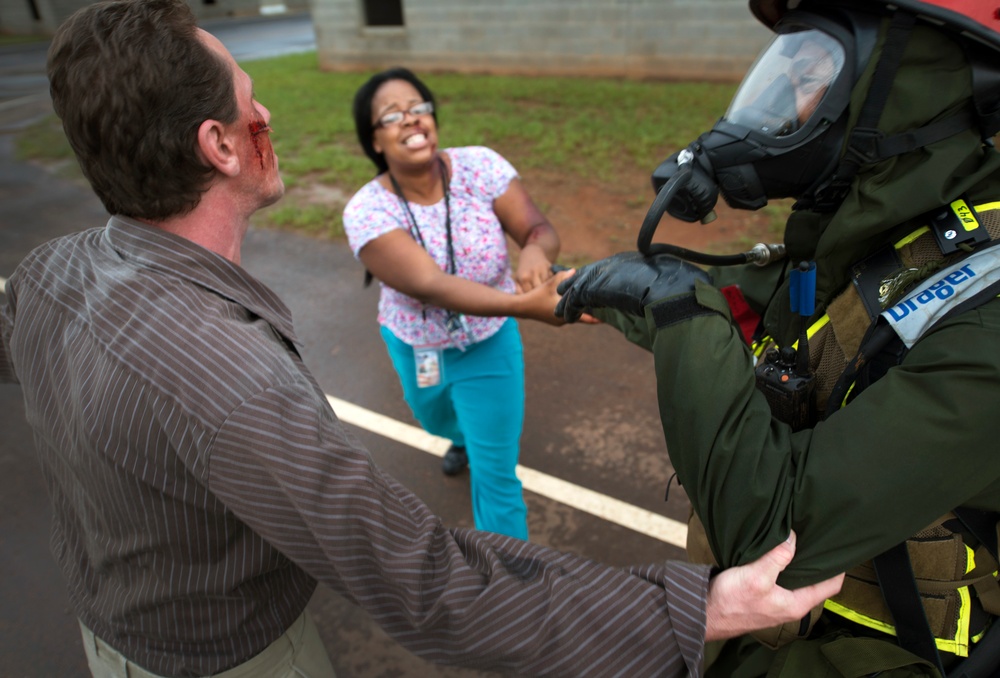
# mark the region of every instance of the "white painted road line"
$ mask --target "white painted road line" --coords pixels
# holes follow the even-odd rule
[[[346,422],[433,455],[443,457],[450,446],[449,440],[429,434],[421,428],[404,423],[333,396],[327,395],[327,399],[340,419]]]
[[[525,489],[653,538],[684,549],[686,543],[687,529],[685,524],[529,468],[518,465],[516,472]],[[430,434],[418,427],[403,423],[335,397],[327,395],[328,400],[341,420],[439,457],[443,457],[450,445],[450,441]]]

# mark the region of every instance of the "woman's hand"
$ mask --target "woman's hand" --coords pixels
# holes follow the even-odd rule
[[[513,300],[517,305],[516,317],[539,321],[555,326],[565,325],[565,320],[555,315],[555,308],[561,298],[557,290],[559,283],[575,274],[575,269],[571,269],[557,273],[553,275],[549,268],[549,278],[541,284],[527,292],[513,296]],[[597,324],[601,321],[584,313],[577,322],[588,324]]]
[[[517,269],[514,275],[514,279],[518,293],[528,292],[543,284],[553,276],[551,263],[542,247],[535,243],[528,243],[520,252]]]

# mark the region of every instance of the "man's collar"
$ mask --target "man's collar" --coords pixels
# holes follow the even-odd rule
[[[242,306],[268,322],[289,341],[299,345],[293,329],[291,313],[285,304],[272,290],[252,276],[243,268],[221,256],[187,239],[132,219],[114,215],[108,222],[104,237],[123,258],[133,260],[149,268],[180,277],[209,290]]]

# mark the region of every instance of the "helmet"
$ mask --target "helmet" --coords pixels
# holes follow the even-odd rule
[[[838,7],[876,14],[890,15],[899,11],[911,14],[916,20],[930,24],[951,34],[963,45],[973,66],[973,87],[979,125],[983,138],[990,138],[1000,130],[1000,68],[997,64],[1000,50],[1000,4],[993,0],[810,0],[809,7]],[[802,4],[800,0],[749,0],[749,8],[756,18],[772,30],[787,13]]]
[[[887,14],[898,7],[922,19],[954,31],[971,40],[977,41],[994,50],[1000,51],[1000,5],[990,0],[890,0],[855,0],[841,2],[829,1],[824,4],[848,7],[852,5],[870,12],[882,10]],[[771,29],[785,13],[799,4],[798,0],[749,0],[749,7],[755,17]]]
[[[1000,2],[990,0],[748,0],[752,13],[776,34],[749,71],[725,115],[694,143],[665,160],[653,173],[653,187],[659,193],[672,182],[671,193],[660,201],[664,209],[684,222],[710,219],[719,193],[731,207],[756,210],[775,198],[796,198],[795,208],[831,213],[839,208],[859,168],[942,140],[974,128],[987,144],[1000,129]],[[971,67],[973,108],[917,128],[887,136],[878,127],[887,93],[891,90],[900,58],[913,26],[920,22],[951,35],[964,52]],[[879,59],[857,120],[848,129],[848,108],[860,78],[872,59]],[[879,56],[874,51],[883,29],[887,36]],[[651,236],[648,232],[640,237],[640,250]]]
[[[731,207],[754,210],[764,206],[771,199],[792,197],[807,203],[834,172],[847,129],[847,111],[854,88],[871,57],[879,35],[879,18],[869,13],[856,13],[811,6],[785,12],[773,28],[775,35],[750,68],[725,114],[690,146],[667,159],[652,175],[656,191],[677,173],[684,172],[686,185],[666,207],[674,217],[693,222],[710,214],[719,193]]]

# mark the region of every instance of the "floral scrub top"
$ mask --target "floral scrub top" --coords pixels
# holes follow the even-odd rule
[[[511,164],[496,152],[484,146],[444,149],[452,162],[449,194],[456,275],[512,294],[516,290],[509,263],[506,235],[492,208],[493,201],[504,194],[517,173]],[[405,343],[416,346],[460,347],[450,336],[445,328],[447,310],[429,306],[380,282],[378,322]],[[368,242],[394,229],[405,229],[419,242],[404,207],[395,193],[373,179],[354,195],[345,208],[343,218],[346,233],[355,257]],[[427,250],[444,272],[449,270],[446,228],[446,208],[444,199],[433,205],[409,204]],[[467,334],[459,332],[455,340],[465,343],[479,342],[491,336],[499,330],[507,318],[466,316]]]

